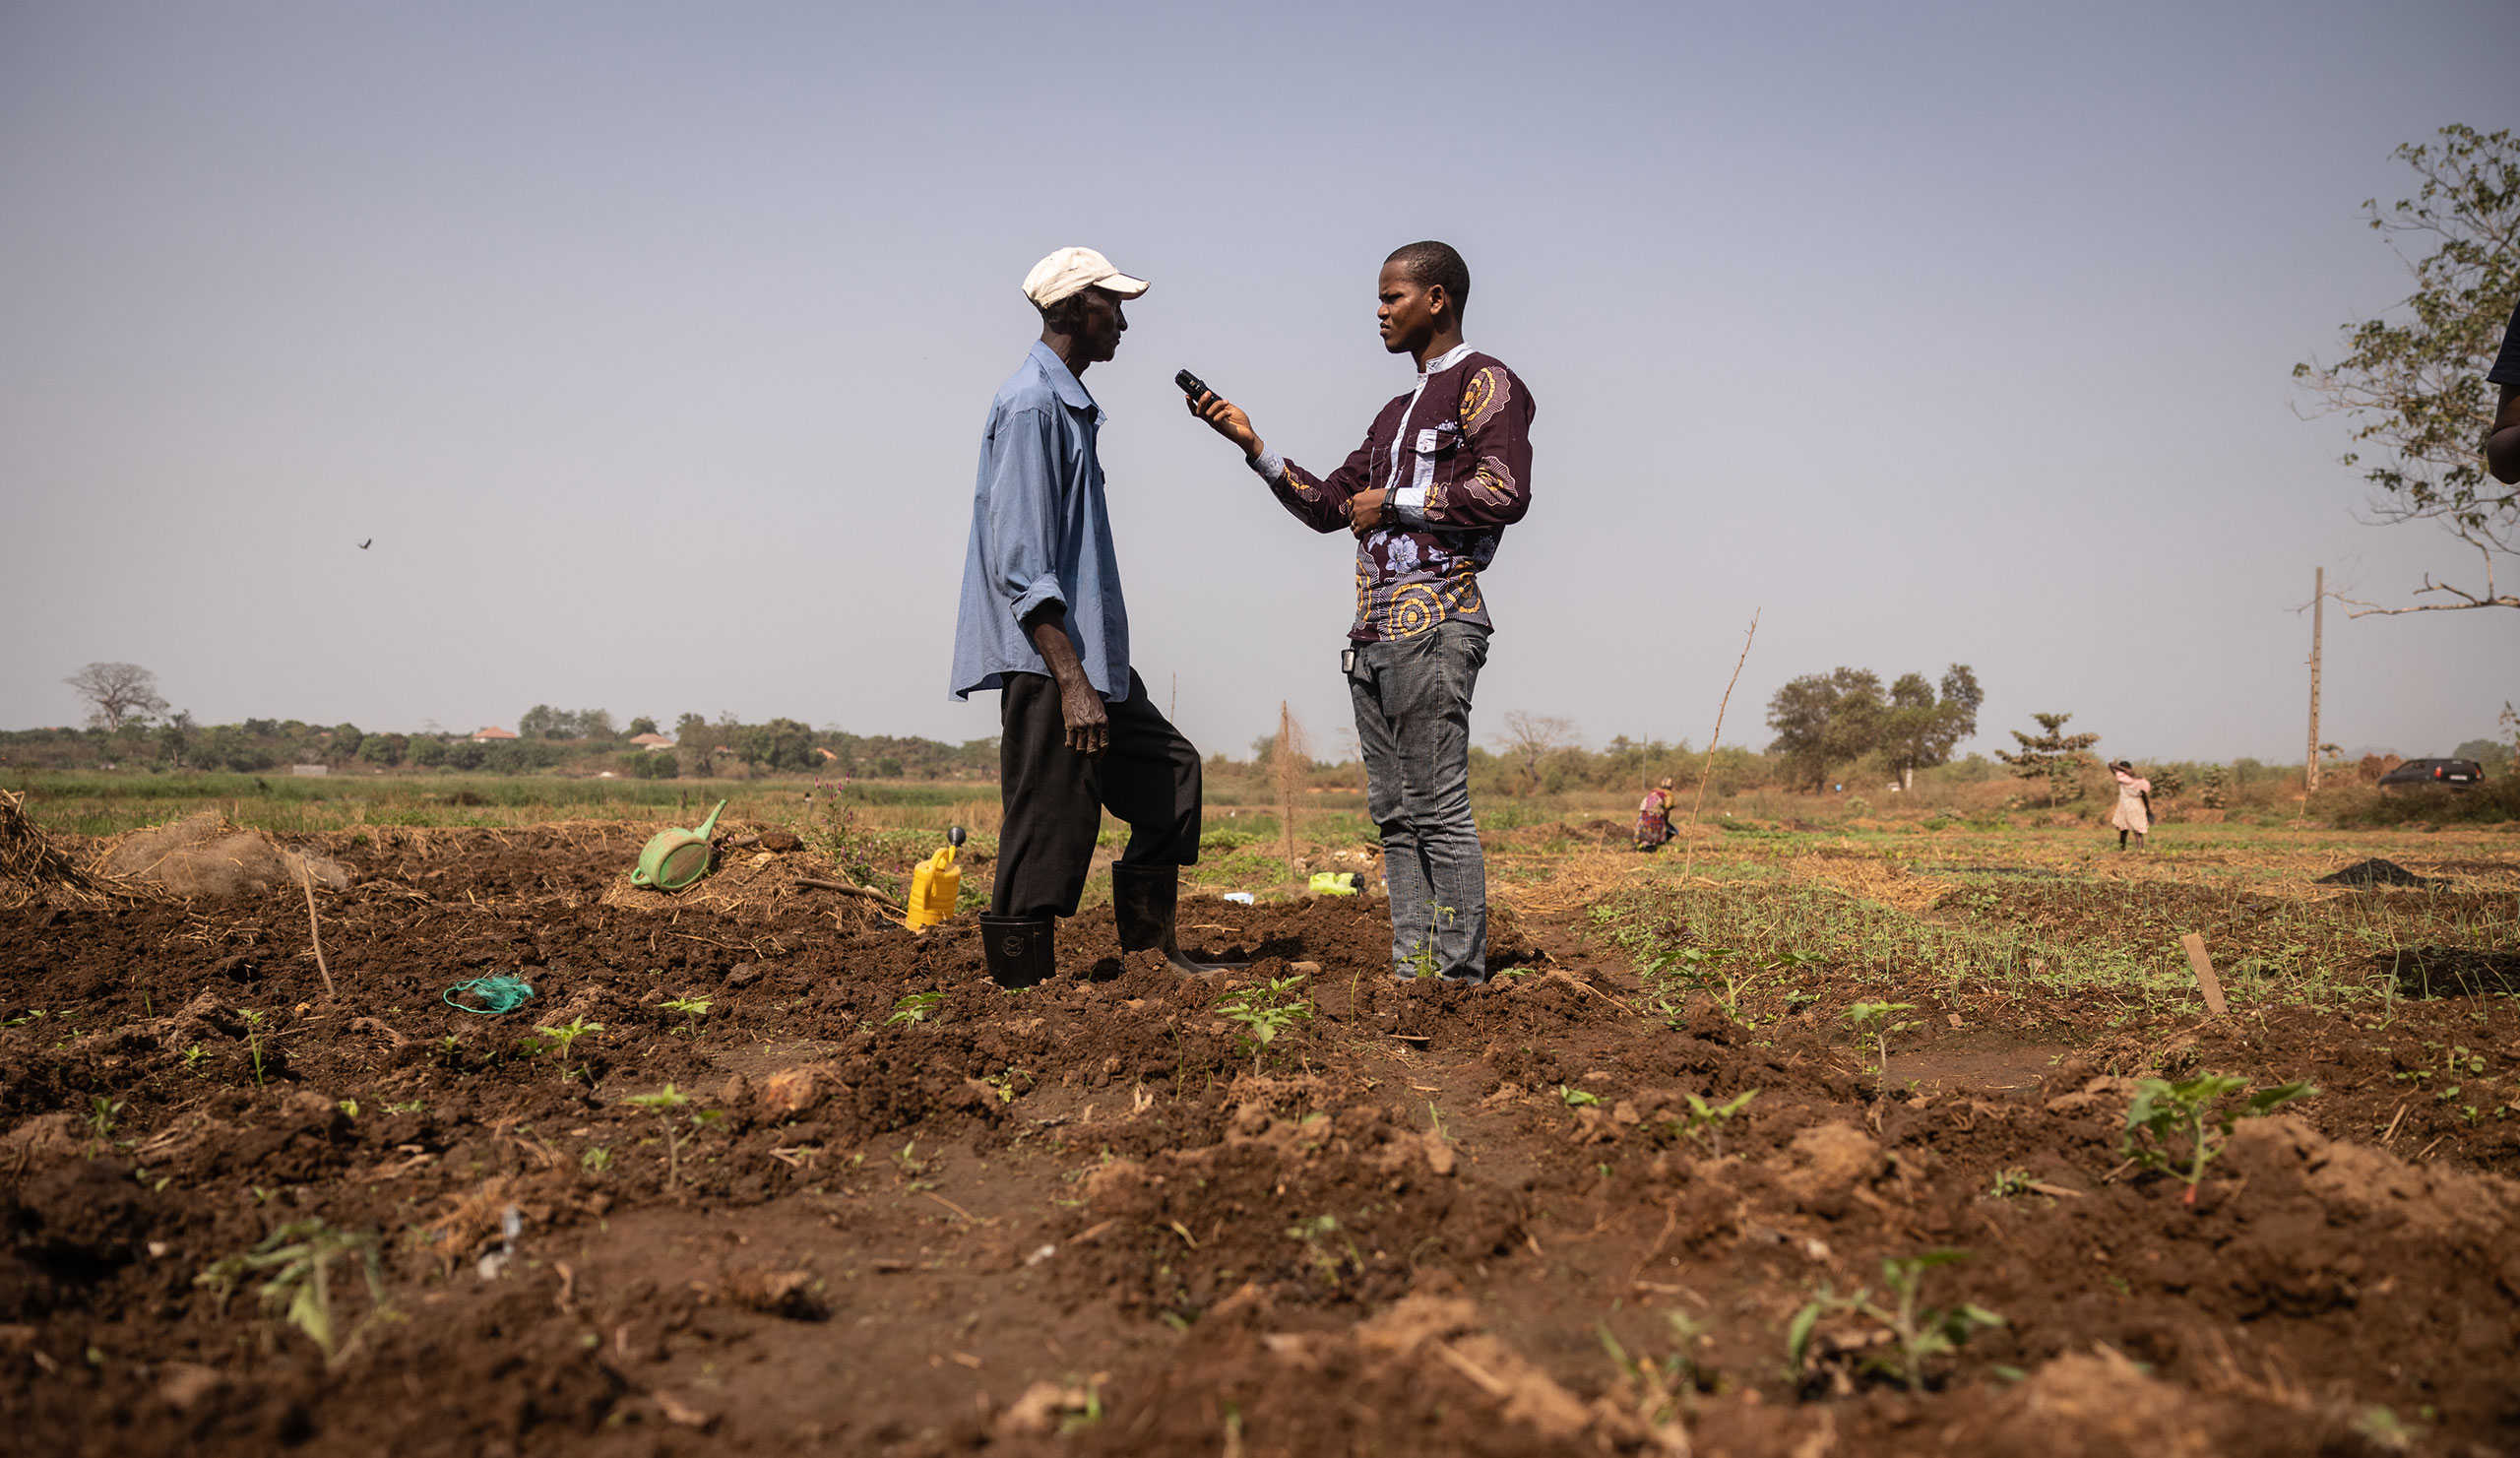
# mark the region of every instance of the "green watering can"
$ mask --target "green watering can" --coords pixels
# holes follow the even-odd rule
[[[644,846],[631,878],[633,885],[676,892],[699,880],[709,870],[711,858],[710,836],[727,801],[723,798],[707,819],[698,829],[669,828],[657,834]]]

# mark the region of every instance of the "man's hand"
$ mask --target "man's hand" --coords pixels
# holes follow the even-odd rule
[[[1220,434],[1239,445],[1247,458],[1257,458],[1266,445],[1257,435],[1244,412],[1211,391],[1193,399],[1184,399],[1192,414],[1206,422]]]
[[[1059,688],[1067,747],[1089,758],[1100,758],[1108,746],[1108,716],[1103,702],[1088,678],[1064,625],[1064,604],[1053,602],[1039,607],[1026,622],[1027,630]]]
[[[1391,524],[1396,518],[1388,506],[1388,491],[1382,487],[1360,491],[1351,498],[1349,505],[1351,530],[1360,539],[1371,531]]]
[[[1100,759],[1108,748],[1108,714],[1100,695],[1080,671],[1071,678],[1061,676],[1059,683],[1068,748],[1090,759]]]

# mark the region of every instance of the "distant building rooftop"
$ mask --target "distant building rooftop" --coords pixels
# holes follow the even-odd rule
[[[471,737],[473,742],[479,742],[516,739],[520,737],[516,732],[497,727],[485,727],[476,730]]]
[[[648,732],[632,736],[626,741],[631,744],[642,746],[651,751],[659,751],[672,747],[674,742],[673,738],[655,732]]]

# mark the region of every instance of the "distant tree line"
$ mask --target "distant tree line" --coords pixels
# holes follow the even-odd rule
[[[170,713],[151,671],[130,664],[91,664],[68,679],[93,709],[86,728],[0,731],[0,765],[21,768],[265,772],[316,764],[336,772],[391,770],[494,774],[614,774],[642,778],[743,778],[764,774],[878,779],[994,779],[998,744],[994,736],[958,745],[914,736],[861,735],[780,717],[758,725],[686,713],[677,722],[676,744],[657,752],[625,741],[660,731],[656,719],[638,716],[623,729],[603,708],[566,710],[538,703],[518,718],[515,739],[474,740],[472,732],[365,731],[354,724],[321,725],[295,720],[250,719],[231,725],[200,726],[186,710]]]

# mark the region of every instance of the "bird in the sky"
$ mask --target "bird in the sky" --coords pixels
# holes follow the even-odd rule
[[[373,539],[369,539],[361,541],[358,545],[360,550],[368,549],[372,542]]]

